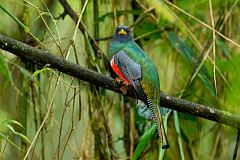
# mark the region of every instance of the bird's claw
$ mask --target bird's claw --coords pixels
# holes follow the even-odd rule
[[[118,85],[121,85],[120,89],[124,95],[125,94],[126,94],[128,89],[131,84],[127,82],[126,82],[123,80],[117,77],[116,78],[115,80]]]
[[[132,84],[129,83],[124,81],[123,84],[128,87]]]
[[[116,76],[115,82],[116,80],[116,83],[120,85],[121,84],[122,84],[128,87],[131,85],[130,83],[123,80],[117,77]]]
[[[123,84],[125,82],[123,80],[117,77],[116,78],[115,80],[117,84]]]

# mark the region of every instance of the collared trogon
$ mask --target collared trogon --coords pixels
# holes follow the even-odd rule
[[[110,43],[108,54],[113,71],[123,80],[128,84],[132,85],[135,90],[137,96],[150,108],[153,113],[155,122],[156,122],[158,133],[161,139],[163,149],[169,148],[169,145],[166,136],[161,115],[160,110],[160,87],[159,76],[157,70],[155,66],[151,60],[139,46],[134,42],[130,33],[130,29],[126,26],[118,26],[112,39]]]

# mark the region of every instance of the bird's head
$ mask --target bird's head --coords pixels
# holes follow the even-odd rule
[[[130,33],[130,29],[126,26],[120,25],[122,26],[118,26],[115,31],[114,37],[121,41],[131,40],[132,38],[131,34]]]

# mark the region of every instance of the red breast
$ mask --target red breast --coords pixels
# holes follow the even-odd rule
[[[125,83],[130,84],[130,82],[125,78],[120,70],[116,64],[114,60],[114,56],[111,60],[111,66],[113,70],[120,78],[124,80]]]

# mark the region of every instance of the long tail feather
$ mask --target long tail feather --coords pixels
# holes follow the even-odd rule
[[[160,117],[157,119],[159,119],[158,126],[159,130],[158,128],[158,132],[161,132],[161,138],[162,144],[162,148],[165,149],[169,148],[169,145],[165,131],[162,118],[159,106],[156,107],[158,111],[157,112],[158,116],[156,117]]]
[[[161,114],[160,109],[158,105],[154,106],[151,101],[152,100],[147,99],[147,104],[153,113],[155,122],[156,122],[158,132],[159,136],[161,139],[162,144],[162,148],[165,149],[169,148],[169,146],[165,131],[163,123]]]

